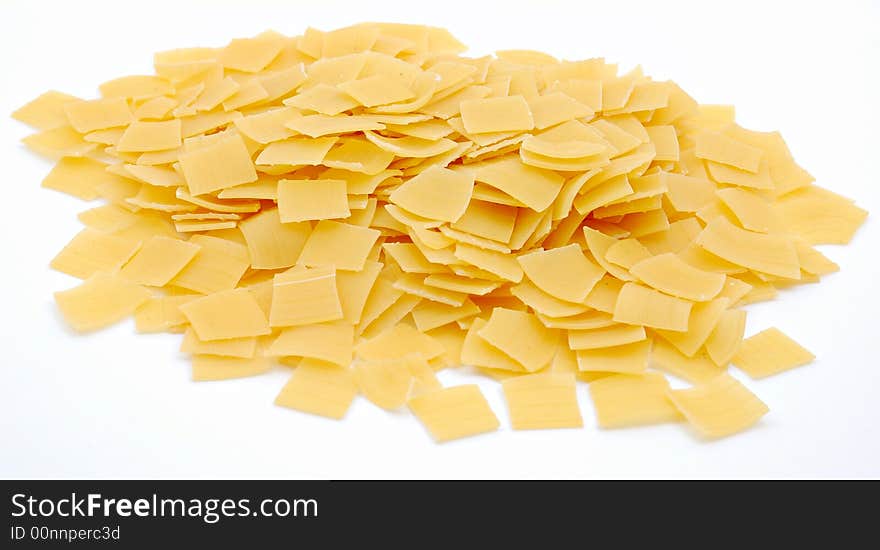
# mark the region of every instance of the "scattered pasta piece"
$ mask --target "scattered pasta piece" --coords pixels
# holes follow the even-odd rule
[[[500,423],[476,384],[444,388],[434,371],[459,367],[501,383],[513,429],[580,427],[577,385],[588,382],[600,427],[611,428],[687,420],[706,437],[722,437],[752,426],[768,409],[726,371],[731,363],[756,379],[808,363],[814,356],[774,328],[744,340],[748,304],[774,298],[790,286],[817,282],[840,267],[812,245],[848,243],[868,214],[853,201],[817,186],[777,132],[755,132],[738,126],[732,106],[700,105],[672,81],[655,81],[638,69],[624,75],[602,58],[568,62],[531,50],[505,50],[475,59],[461,55],[466,48],[443,29],[413,25],[366,23],[326,32],[310,28],[297,38],[269,32],[214,47],[165,51],[154,55],[155,74],[124,76],[99,84],[100,99],[82,99],[50,90],[12,113],[13,118],[35,129],[23,144],[56,162],[41,185],[86,201],[102,200],[77,216],[85,227],[49,262],[52,268],[84,282],[55,296],[62,318],[77,331],[95,330],[133,315],[137,332],[178,334],[192,364],[192,380],[221,380],[268,373],[278,363],[296,369],[275,400],[280,406],[331,418],[343,418],[357,394],[387,411],[409,408],[438,442],[495,430]],[[695,386],[671,391],[666,374]]]
[[[442,442],[497,430],[500,424],[477,385],[462,385],[443,389],[414,397],[407,402],[410,409],[426,427],[436,441]]]
[[[668,395],[673,404],[696,430],[704,436],[711,438],[725,437],[749,428],[760,420],[769,410],[767,406],[736,379],[727,374],[722,374],[701,385],[689,389],[668,391]]]
[[[814,355],[776,328],[770,328],[743,340],[738,350],[731,359],[734,364],[753,378],[761,378],[810,363],[815,359]]]

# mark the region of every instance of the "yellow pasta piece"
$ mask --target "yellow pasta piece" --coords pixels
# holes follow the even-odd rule
[[[668,391],[669,399],[694,428],[702,435],[709,438],[719,438],[729,436],[755,425],[769,410],[767,406],[736,379],[727,374],[722,374],[692,389]]]
[[[57,270],[82,279],[86,279],[98,272],[108,272],[120,269],[140,248],[140,243],[118,236],[101,232],[90,228],[86,228],[77,234],[50,262],[50,267]]]
[[[361,106],[372,107],[405,101],[414,98],[415,94],[405,82],[396,78],[385,75],[375,75],[364,78],[350,81],[340,84],[338,88],[356,100]]]
[[[343,138],[340,143],[326,154],[322,162],[324,166],[339,169],[343,169],[373,175],[379,174],[386,170],[394,158],[394,154],[381,149],[365,139],[359,138]]]
[[[214,381],[246,377],[255,376],[269,371],[272,366],[271,362],[263,357],[247,358],[227,357],[212,355],[194,355],[192,361],[192,381]]]
[[[645,129],[648,134],[650,141],[656,148],[655,161],[679,161],[679,143],[674,126],[648,126]]]
[[[197,355],[211,355],[225,357],[235,357],[245,359],[250,359],[255,357],[257,340],[255,337],[249,337],[233,338],[210,341],[204,341],[200,340],[192,328],[188,327],[185,332],[184,336],[180,349],[181,352]]]
[[[697,269],[682,261],[677,255],[670,253],[665,253],[642,260],[631,267],[630,272],[648,285],[658,290],[677,297],[700,302],[710,300],[716,296],[722,290],[726,278],[724,274],[713,273]]]
[[[736,227],[724,217],[718,217],[709,222],[696,241],[702,248],[721,258],[756,271],[793,279],[800,279],[800,268],[798,258],[791,240],[784,236],[756,233]]]
[[[693,356],[701,347],[714,329],[729,304],[728,298],[718,298],[708,302],[695,303],[692,307],[687,331],[673,331],[658,329],[658,333],[687,356]]]
[[[625,283],[621,289],[614,306],[613,315],[615,321],[623,323],[682,332],[687,331],[689,319],[691,313],[692,303],[681,299],[669,296],[655,290],[633,283]]]
[[[736,217],[741,226],[745,229],[762,233],[774,232],[780,228],[780,222],[770,203],[754,192],[737,188],[718,189],[717,195]]]
[[[585,118],[589,119],[595,115],[592,109],[566,94],[561,92],[553,92],[536,98],[530,98],[528,106],[534,120],[534,128],[544,129],[566,121]]]
[[[665,179],[669,190],[666,196],[675,210],[682,212],[695,212],[714,201],[716,189],[712,182],[703,178],[679,174],[665,174]]]
[[[437,443],[497,430],[500,424],[477,385],[461,385],[427,393],[414,397],[407,402],[408,407],[425,426]]]
[[[733,139],[725,135],[715,132],[707,131],[696,135],[696,149],[695,154],[699,158],[720,163],[754,173],[758,171],[763,154],[761,150]]]
[[[68,126],[60,126],[36,133],[23,138],[22,142],[32,150],[47,157],[58,159],[65,157],[81,157],[91,153],[96,149],[97,144],[86,142],[81,135]]]
[[[582,330],[606,327],[615,324],[611,315],[605,312],[589,310],[580,314],[564,317],[549,317],[538,312],[538,318],[549,328],[555,328],[571,330]]]
[[[200,246],[188,242],[162,236],[155,236],[145,241],[143,245],[125,265],[120,271],[121,275],[139,284],[161,287],[165,285],[181,271],[196,255],[200,251]]]
[[[732,361],[739,369],[745,372],[752,378],[761,378],[810,363],[815,359],[814,355],[776,328],[770,328],[743,340],[739,348],[733,356]]]
[[[604,274],[604,270],[600,267],[587,259],[577,243],[544,251],[539,251],[519,256],[517,260],[530,280],[543,291],[559,299],[571,302],[582,302]]]
[[[770,172],[769,163],[765,158],[759,164],[756,174],[751,172],[731,166],[710,161],[706,161],[705,165],[709,175],[713,180],[720,183],[761,190],[771,190],[776,188]]]
[[[337,270],[359,271],[363,268],[371,249],[381,233],[376,230],[328,220],[322,220],[317,223],[305,244],[297,263],[311,267],[334,266]]]
[[[271,327],[298,326],[342,319],[343,313],[337,290],[336,273],[332,266],[308,269],[298,269],[275,275],[273,285],[273,293],[269,321]]]
[[[264,209],[259,213],[241,222],[239,226],[246,242],[250,256],[251,264],[254,269],[275,269],[291,267],[295,264],[311,231],[311,226],[307,223],[282,223],[279,214],[279,209]]]
[[[365,264],[363,270],[357,272],[349,271],[339,271],[336,275],[337,292],[343,313],[343,319],[353,325],[359,324],[370,291],[374,285],[382,267],[381,263],[368,260]]]
[[[533,309],[536,313],[554,317],[565,317],[579,314],[585,312],[589,307],[579,303],[566,302],[546,293],[529,281],[525,281],[510,288],[510,292],[523,303]]]
[[[194,235],[188,242],[202,247],[198,253],[168,284],[200,293],[207,294],[231,289],[235,287],[249,266],[249,260],[247,248],[241,244],[224,239],[205,235]]]
[[[652,349],[650,365],[693,384],[697,384],[706,382],[726,371],[726,365],[720,366],[715,363],[704,353],[698,353],[691,357],[684,355],[673,345],[662,339],[655,339]]]
[[[476,169],[475,176],[476,181],[485,183],[507,194],[532,209],[538,211],[544,211],[552,204],[562,187],[564,180],[560,175],[552,171],[525,165],[520,160],[518,156],[511,156],[507,155],[485,162]]]
[[[636,374],[644,372],[647,368],[651,345],[650,339],[638,342],[616,346],[601,348],[576,350],[579,371],[592,371]]]
[[[171,295],[151,298],[136,309],[134,315],[136,330],[140,333],[150,333],[168,331],[177,331],[188,322],[185,317],[179,309],[179,306],[199,297],[199,295]]]
[[[708,354],[715,363],[720,366],[726,366],[732,359],[740,347],[744,333],[747,313],[743,310],[728,309],[722,314],[715,327],[706,340],[705,347]]]
[[[606,429],[621,428],[651,424],[679,421],[682,417],[667,396],[669,385],[663,375],[656,373],[645,373],[640,375],[618,374],[605,377],[590,384],[589,390],[594,405],[599,426]]]
[[[132,314],[142,304],[151,298],[149,291],[143,287],[112,273],[99,272],[90,277],[80,285],[68,290],[55,293],[55,300],[64,319],[71,327],[80,332],[89,332],[115,323]]]
[[[319,165],[339,138],[335,137],[329,137],[314,139],[295,137],[271,143],[256,157],[256,165],[284,165],[288,166],[311,165]]]
[[[12,118],[38,129],[47,130],[67,124],[67,117],[64,110],[64,105],[74,101],[79,101],[79,98],[54,90],[50,90],[37,97],[12,113]]]
[[[188,302],[180,306],[181,311],[190,323],[200,340],[207,341],[265,335],[271,333],[266,317],[253,295],[246,289],[234,289],[219,292]]]
[[[272,356],[295,356],[312,358],[346,367],[350,365],[352,359],[354,332],[352,324],[341,322],[334,322],[284,328],[279,335],[268,348],[266,354]]]
[[[486,320],[476,317],[473,321],[464,338],[460,358],[463,363],[488,369],[515,372],[526,372],[524,366],[501,350],[488,342],[479,333],[487,324]]]
[[[63,109],[71,126],[79,133],[86,133],[97,130],[127,125],[131,122],[132,114],[127,101],[123,98],[106,98],[104,99],[72,101],[63,104]]]
[[[832,192],[813,186],[808,186],[791,192],[778,200],[777,207],[785,227],[811,244],[846,244],[851,240],[855,232],[867,217],[867,211],[856,206],[849,200]]]
[[[182,153],[179,157],[180,164],[189,192],[193,195],[199,195],[245,183],[256,181],[257,175],[245,144],[240,135],[233,134],[219,139],[214,140],[209,144],[194,150]]]
[[[449,269],[444,266],[433,263],[426,258],[415,244],[409,243],[384,243],[382,247],[387,256],[390,256],[393,260],[404,272],[411,273],[447,273]]]
[[[462,305],[468,294],[429,286],[424,284],[425,275],[416,274],[405,274],[398,278],[392,285],[408,294],[410,294],[448,305],[457,306]]]
[[[548,365],[552,359],[559,336],[552,329],[548,329],[532,314],[501,308],[495,308],[489,320],[483,328],[479,330],[478,335],[491,345],[497,348],[518,362],[528,371],[534,372]]]
[[[99,188],[103,185],[112,185],[119,182],[122,178],[106,171],[106,165],[95,160],[87,158],[66,157],[59,160],[52,170],[42,181],[42,187],[64,192],[85,200],[93,200],[99,196]]]
[[[528,104],[522,95],[514,95],[507,97],[463,100],[460,105],[462,121],[467,132],[476,133],[522,131],[530,130],[535,127],[533,117]]]
[[[281,52],[282,41],[273,37],[261,38],[257,38],[234,39],[224,48],[220,51],[217,59],[225,67],[240,71],[254,73],[263,69]]]
[[[625,268],[630,269],[638,263],[651,257],[650,251],[636,239],[630,238],[619,240],[608,248],[605,254],[605,260]]]
[[[157,151],[171,149],[181,146],[182,142],[181,135],[181,123],[179,119],[174,119],[167,121],[154,122],[136,121],[128,126],[116,145],[117,152],[136,152]]]
[[[332,116],[317,114],[293,118],[284,125],[289,128],[301,134],[314,138],[333,135],[344,134],[363,131],[369,138],[371,130],[383,130],[385,125],[362,115],[340,115]]]
[[[359,358],[372,361],[391,359],[400,359],[413,355],[417,355],[429,361],[441,355],[444,351],[442,345],[426,334],[405,323],[400,323],[371,339],[363,341],[356,346],[356,353]]]
[[[576,350],[604,348],[628,344],[643,341],[647,337],[643,326],[617,324],[605,327],[587,330],[568,330],[568,345],[571,350]]]
[[[395,204],[414,214],[427,218],[451,222],[457,221],[465,212],[471,198],[474,180],[466,173],[454,171],[439,167],[433,167],[412,178],[395,190],[388,198]]]
[[[274,404],[321,416],[337,419],[343,418],[347,412],[358,391],[351,369],[317,361],[302,360],[275,400]]]
[[[300,222],[312,220],[319,220],[345,218],[350,216],[346,186],[346,182],[341,180],[291,180],[283,179],[278,182],[278,210],[282,223]]]
[[[503,381],[502,386],[510,414],[512,428],[516,430],[566,428],[582,427],[583,423],[576,395],[575,376],[571,374],[561,374],[549,373],[514,377]]]
[[[452,306],[429,300],[422,300],[412,311],[412,317],[419,331],[425,332],[457,321],[472,317],[480,312],[479,308],[470,300],[466,300],[459,306]]]
[[[367,399],[378,406],[388,410],[397,409],[403,406],[406,402],[414,381],[414,377],[406,360],[402,359],[386,359],[382,360],[365,360],[356,362],[354,368],[355,379],[360,390]]]
[[[516,218],[516,209],[513,207],[500,205],[478,200],[471,200],[463,215],[451,224],[451,228],[467,233],[506,244],[511,238]]]
[[[472,265],[493,275],[516,283],[521,281],[523,276],[523,270],[515,258],[507,254],[489,250],[485,250],[477,247],[464,244],[456,244],[454,252],[455,257],[462,261]]]

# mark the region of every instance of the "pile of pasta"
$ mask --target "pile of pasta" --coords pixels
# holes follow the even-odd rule
[[[816,281],[839,268],[812,245],[848,242],[867,214],[850,200],[812,184],[814,179],[796,163],[779,133],[749,131],[736,124],[732,106],[700,105],[673,82],[652,80],[638,68],[624,74],[601,58],[565,62],[535,51],[509,50],[482,57],[465,57],[463,45],[444,29],[380,22],[291,37],[272,32],[230,41],[225,47],[172,50],[155,54],[155,75],[126,76],[100,84],[100,98],[84,100],[51,90],[18,110],[14,117],[40,130],[23,140],[31,149],[59,161],[41,184],[86,200],[105,202],[78,214],[85,227],[50,263],[53,268],[84,281],[54,295],[63,317],[76,331],[93,331],[133,315],[137,331],[182,333],[181,351],[191,355],[193,380],[217,380],[257,375],[275,368],[293,368],[276,401],[279,406],[341,419],[358,394],[386,410],[408,407],[438,442],[498,429],[500,423],[477,384],[443,387],[435,372],[461,366],[500,381],[513,430],[582,426],[576,386],[587,382],[601,428],[685,421],[704,437],[725,437],[755,424],[769,409],[728,371],[730,363],[755,379],[811,362],[813,354],[774,328],[744,339],[747,303],[775,298],[778,289]],[[686,389],[671,389],[667,374],[691,384]]]

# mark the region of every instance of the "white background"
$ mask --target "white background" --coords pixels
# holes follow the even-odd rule
[[[50,2],[0,1],[0,166],[2,256],[0,314],[3,341],[0,380],[0,477],[289,478],[333,478],[880,477],[880,365],[878,361],[878,257],[880,89],[879,2],[656,2],[377,1],[228,1]],[[179,335],[135,335],[131,321],[88,336],[76,336],[64,327],[54,307],[51,292],[73,286],[76,280],[47,269],[48,260],[79,230],[76,213],[91,206],[38,186],[52,164],[31,154],[18,142],[29,130],[6,115],[50,87],[84,97],[95,97],[97,84],[117,76],[150,72],[153,51],[188,46],[215,46],[271,28],[296,35],[309,25],[326,30],[365,20],[417,22],[447,27],[477,55],[505,48],[536,48],[567,59],[603,56],[627,70],[638,63],[657,79],[673,79],[702,103],[735,103],[741,125],[760,130],[781,130],[796,157],[822,185],[855,199],[874,214],[849,246],[822,248],[843,270],[820,283],[785,292],[775,301],[750,307],[748,334],[775,324],[820,357],[809,366],[756,383],[742,378],[772,409],[756,429],[716,443],[699,442],[681,424],[615,431],[598,431],[585,386],[578,389],[586,429],[514,433],[509,428],[499,386],[479,379],[503,426],[497,433],[440,445],[434,444],[417,421],[405,413],[389,414],[358,398],[344,421],[337,422],[275,407],[271,402],[288,375],[282,370],[258,378],[212,383],[190,383],[187,361],[178,353]],[[453,384],[472,377],[443,372],[442,381]]]

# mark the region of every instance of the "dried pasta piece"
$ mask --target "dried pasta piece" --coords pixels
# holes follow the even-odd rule
[[[266,358],[262,357],[246,358],[228,357],[213,355],[194,355],[192,361],[192,381],[215,381],[247,377],[259,375],[269,371],[273,364]]]
[[[770,328],[756,334],[742,341],[741,345],[732,358],[732,362],[741,370],[745,372],[752,378],[761,378],[810,363],[815,359],[814,355],[776,328]]]
[[[244,245],[225,239],[204,235],[194,235],[188,242],[202,247],[198,253],[168,284],[204,294],[208,294],[234,288],[249,267],[249,258],[247,249]]]
[[[293,137],[288,139],[271,143],[258,155],[255,161],[257,165],[283,165],[288,166],[317,165],[321,164],[327,154],[338,141],[339,137],[327,137],[314,139],[298,137]]]
[[[195,196],[258,180],[249,152],[240,135],[233,134],[222,138],[213,140],[211,143],[197,149],[180,154],[179,159],[180,165],[190,193]]]
[[[578,303],[583,302],[596,284],[603,276],[605,272],[602,268],[589,260],[582,252],[579,245],[572,244],[566,246],[543,251],[538,251],[519,256],[517,260],[528,278],[543,291],[561,300]]]
[[[675,406],[695,429],[702,435],[709,438],[719,438],[729,436],[755,425],[769,410],[763,402],[738,381],[728,374],[722,374],[705,383],[689,389],[668,391],[668,396]]]
[[[188,327],[185,332],[180,349],[181,352],[197,355],[211,355],[223,357],[235,357],[245,359],[249,359],[254,358],[256,353],[257,337],[246,337],[207,341],[200,340],[192,328]]]
[[[478,335],[490,344],[502,351],[522,365],[527,371],[534,372],[548,365],[552,359],[559,336],[552,330],[545,327],[534,315],[522,312],[498,307],[493,310],[489,320],[483,328],[479,330]]]
[[[121,275],[135,282],[143,285],[160,287],[165,285],[179,273],[196,255],[202,249],[199,245],[163,236],[157,235],[145,241],[143,245],[125,265],[120,271]]]
[[[422,300],[412,311],[412,316],[418,330],[424,333],[433,329],[461,320],[473,317],[479,313],[480,309],[470,300],[466,300],[459,306],[452,306],[428,300]]]
[[[406,359],[392,359],[362,360],[356,362],[354,366],[355,379],[360,390],[367,399],[378,406],[387,410],[397,409],[403,406],[406,402],[414,381],[414,377]]]
[[[705,345],[706,350],[711,359],[719,366],[726,366],[733,358],[739,349],[743,338],[746,321],[746,314],[745,310],[729,309],[723,312],[712,332],[706,340]]]
[[[522,95],[514,95],[506,97],[463,100],[460,105],[462,121],[468,133],[477,133],[521,131],[531,130],[535,125],[530,107]]]
[[[698,353],[691,357],[684,355],[673,345],[662,339],[655,339],[652,349],[650,365],[693,384],[698,384],[706,382],[726,371],[726,364],[719,366],[704,353]]]
[[[425,426],[437,443],[497,430],[500,424],[477,385],[461,385],[427,393],[414,397],[407,402],[408,407]]]
[[[315,360],[302,360],[275,400],[275,404],[281,406],[321,416],[337,419],[343,418],[347,412],[358,391],[351,369]]]
[[[153,297],[137,308],[134,313],[135,326],[138,333],[151,333],[169,331],[179,331],[188,321],[178,307],[201,296],[194,295],[174,295]]]
[[[522,268],[515,258],[510,255],[495,251],[482,249],[477,247],[464,244],[456,244],[454,252],[455,257],[462,261],[467,263],[498,277],[517,283],[521,281],[523,276],[523,272]]]
[[[307,223],[282,223],[280,217],[278,208],[268,208],[238,224],[247,244],[253,269],[275,269],[291,267],[295,264],[311,232],[311,226]]]
[[[505,156],[485,162],[475,170],[475,179],[496,188],[519,201],[530,208],[537,211],[544,211],[551,205],[560,191],[564,182],[564,178],[558,174],[552,171],[525,165],[520,160],[518,156]]]
[[[643,326],[617,324],[609,326],[587,330],[568,330],[568,347],[573,350],[604,348],[644,341],[647,337]]]
[[[71,126],[79,133],[86,133],[102,129],[128,125],[133,117],[126,98],[103,98],[105,99],[71,101],[63,104],[63,109]]]
[[[351,215],[348,202],[346,182],[341,180],[291,180],[283,179],[278,182],[278,210],[282,223],[301,222],[313,220],[320,220],[346,218]]]
[[[666,253],[647,258],[637,263],[630,268],[630,272],[651,287],[676,297],[699,302],[710,300],[719,294],[723,287],[726,279],[724,274],[708,272],[695,268],[681,260],[676,254]]]
[[[342,319],[343,313],[337,290],[336,273],[333,267],[295,269],[274,276],[272,301],[268,324],[273,327],[298,326]]]
[[[64,104],[80,100],[77,97],[50,89],[12,113],[12,118],[38,129],[47,130],[67,124],[67,117],[64,110]]]
[[[181,132],[181,123],[178,118],[167,121],[150,122],[146,121],[135,121],[128,126],[116,145],[117,152],[141,152],[165,150],[180,147],[182,143]]]
[[[588,306],[578,303],[567,302],[559,299],[547,293],[528,281],[525,281],[510,288],[510,292],[523,303],[533,309],[537,313],[556,318],[577,315],[588,310]]]
[[[180,306],[181,311],[190,323],[200,340],[207,341],[265,335],[270,333],[269,325],[264,313],[251,292],[246,289],[239,288],[215,293],[186,303]]]
[[[687,331],[692,307],[692,303],[684,300],[666,295],[658,291],[633,283],[625,283],[621,289],[614,306],[613,315],[615,321],[623,323],[682,332]]]
[[[294,356],[311,358],[346,367],[351,363],[353,350],[354,330],[351,324],[343,322],[332,322],[284,328],[267,350],[267,355],[274,356]]]
[[[432,167],[409,180],[395,190],[389,197],[390,201],[411,213],[430,219],[455,222],[464,214],[470,201],[473,190],[474,178],[465,173],[451,170],[440,167]]]
[[[699,158],[716,162],[754,173],[758,171],[763,154],[761,150],[716,132],[704,131],[696,136],[696,149],[695,154]]]
[[[599,426],[605,429],[612,429],[679,421],[683,418],[667,396],[669,385],[664,376],[658,373],[645,373],[640,375],[620,374],[605,377],[590,384],[589,391],[594,405]]]
[[[502,387],[510,414],[512,428],[516,430],[539,429],[570,428],[583,427],[583,422],[577,400],[574,374],[541,373],[515,377],[502,381]]]
[[[592,371],[637,374],[644,372],[647,368],[651,345],[650,339],[638,342],[611,347],[576,350],[578,367],[580,371]]]
[[[368,260],[361,271],[337,271],[336,276],[337,291],[343,314],[343,319],[354,326],[359,324],[370,292],[383,266],[379,262]]]
[[[94,274],[78,286],[68,290],[55,293],[55,300],[64,319],[71,327],[80,332],[93,331],[115,323],[132,314],[141,305],[151,298],[150,291],[113,273],[98,272]]]
[[[799,280],[801,274],[798,258],[794,247],[790,239],[782,235],[756,233],[736,227],[722,216],[716,218],[709,222],[696,241],[702,248],[726,260],[763,273]]]
[[[86,279],[98,272],[108,272],[120,269],[140,248],[140,243],[135,241],[89,228],[79,232],[50,262],[50,267],[57,270],[82,279]]]
[[[492,345],[479,334],[488,322],[481,318],[475,317],[464,338],[461,350],[460,358],[463,363],[488,369],[515,372],[526,372],[524,366],[500,349]]]
[[[428,361],[439,356],[444,352],[444,348],[432,338],[426,334],[405,323],[400,323],[371,339],[360,342],[356,347],[357,356],[362,359],[367,360],[401,359],[408,356],[417,355]]]
[[[344,270],[359,271],[363,268],[371,249],[381,233],[376,230],[328,220],[321,220],[315,226],[304,246],[297,263],[310,267],[333,266],[337,269]]]
[[[47,176],[42,180],[41,187],[60,191],[85,200],[95,200],[100,194],[98,190],[102,185],[112,185],[118,182],[123,178],[106,171],[107,165],[89,158],[65,157],[60,159]]]

